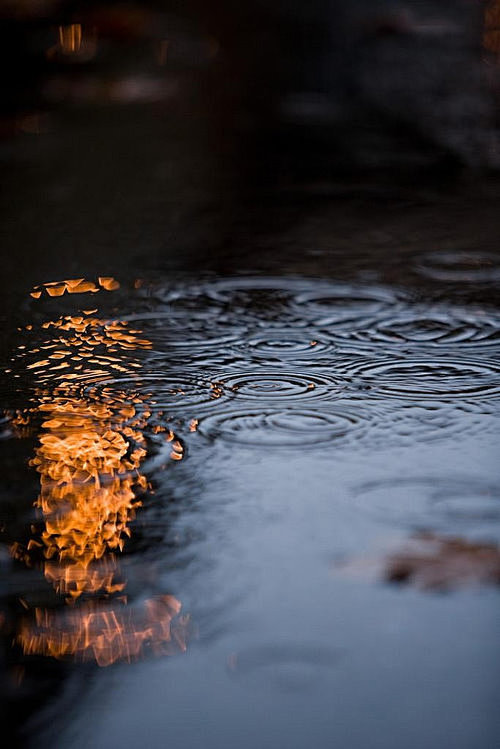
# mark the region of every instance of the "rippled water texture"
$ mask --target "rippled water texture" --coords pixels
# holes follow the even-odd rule
[[[487,664],[494,637],[493,616],[499,605],[492,592],[426,599],[424,593],[406,595],[382,581],[351,582],[329,573],[336,559],[356,559],[371,550],[381,562],[396,542],[422,532],[495,544],[500,542],[500,478],[497,467],[500,420],[500,313],[493,306],[441,298],[374,283],[339,283],[312,278],[244,276],[211,279],[143,280],[139,283],[68,281],[33,289],[28,323],[18,329],[15,349],[5,366],[6,390],[1,442],[12,475],[29,465],[19,508],[7,492],[3,522],[13,579],[5,596],[4,638],[10,649],[10,669],[28,695],[38,694],[44,663],[51,662],[53,683],[68,684],[79,697],[69,712],[64,692],[41,717],[42,744],[57,732],[62,745],[107,747],[110,732],[123,747],[134,746],[148,723],[154,748],[172,731],[174,745],[200,746],[200,726],[210,717],[206,746],[369,746],[380,715],[393,726],[373,747],[404,745],[409,725],[418,738],[407,746],[433,746],[432,725],[450,733],[456,708],[466,715],[463,737],[450,745],[466,748],[483,720],[482,693],[492,694],[499,681]],[[415,272],[442,281],[491,285],[498,276],[494,259],[476,263],[465,253],[434,252],[419,257]],[[432,685],[412,715],[403,705],[427,684]],[[469,613],[477,594],[484,597],[481,623]],[[356,743],[350,740],[359,712],[369,710]],[[256,741],[248,704],[262,728],[263,743]],[[467,672],[485,667],[482,681],[469,685]],[[484,717],[486,736],[494,735],[496,717]],[[187,705],[201,710],[202,718],[185,720]],[[428,730],[421,727],[435,712],[441,713]],[[93,681],[81,681],[83,662]]]

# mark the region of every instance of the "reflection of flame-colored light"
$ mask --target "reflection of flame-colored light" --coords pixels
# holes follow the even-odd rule
[[[118,281],[112,277],[99,277],[98,281],[101,286],[106,290],[110,291],[118,289],[120,285]]]
[[[23,623],[17,638],[25,653],[51,656],[59,659],[71,656],[81,661],[95,660],[100,666],[107,666],[120,660],[131,662],[138,659],[149,651],[156,655],[169,655],[186,650],[186,632],[189,618],[180,616],[181,604],[175,597],[167,595],[145,600],[143,610],[131,609],[124,606],[103,608],[89,605],[68,609],[58,613],[40,609],[35,611],[35,623]]]
[[[178,461],[183,459],[184,455],[184,449],[182,444],[177,440],[172,441],[172,450],[170,454],[171,459]]]
[[[17,413],[10,418],[17,430],[27,429],[34,416],[42,417],[42,430],[32,463],[40,475],[40,493],[36,503],[42,513],[44,527],[39,535],[29,541],[26,548],[16,542],[11,547],[12,555],[30,565],[33,556],[42,558],[45,577],[68,602],[75,602],[84,594],[114,595],[123,591],[126,583],[121,579],[115,554],[121,551],[131,533],[129,525],[141,503],[138,495],[148,487],[147,479],[139,470],[146,454],[143,430],[152,414],[146,406],[147,397],[104,388],[98,393],[92,390],[83,396],[78,387],[78,376],[99,373],[109,377],[115,367],[125,371],[138,363],[129,360],[129,350],[149,348],[151,344],[123,321],[104,321],[93,316],[96,310],[88,310],[80,315],[66,316],[41,326],[55,331],[56,337],[40,345],[50,352],[47,357],[26,365],[43,382],[57,381],[49,390],[38,390],[38,403],[26,413]],[[134,660],[146,650],[166,652],[173,648],[170,621],[179,613],[180,603],[170,595],[147,601],[141,614],[110,607],[103,611],[97,602],[82,604],[67,615],[37,609],[35,623],[24,622],[18,640],[26,652],[62,657],[70,655],[84,659],[95,658],[100,665],[107,665],[119,659]],[[91,292],[98,290],[92,282],[73,280],[43,285],[48,294]],[[171,460],[181,460],[184,456],[183,444],[169,431],[166,437],[171,446]],[[113,277],[99,277],[98,284],[109,292],[120,286]],[[176,649],[184,649],[179,622],[175,631]],[[40,351],[22,346],[20,356],[27,356]],[[96,353],[96,347],[116,354]],[[61,367],[67,368],[61,376],[57,374]]]
[[[71,61],[80,62],[84,62],[93,58],[97,51],[97,33],[95,28],[88,28],[84,29],[80,23],[73,23],[72,24],[62,25],[58,26],[58,43],[48,49],[46,54],[49,59],[59,56],[66,58]]]
[[[141,428],[145,425],[147,411],[139,412],[140,405],[124,402],[125,394],[119,393],[100,401],[80,396],[70,382],[58,385],[49,395],[41,396],[36,412],[43,416],[42,429],[35,455],[31,462],[40,474],[40,494],[36,504],[41,508],[45,521],[45,527],[41,535],[44,557],[52,563],[46,567],[46,576],[55,583],[58,592],[65,592],[73,598],[98,587],[110,593],[118,589],[111,573],[91,565],[110,551],[122,550],[125,538],[130,535],[129,525],[140,503],[136,493],[147,488],[147,481],[138,469],[146,454]],[[27,366],[37,369],[48,366],[49,374],[61,368],[60,360],[85,343],[96,342],[108,348],[125,343],[127,348],[148,347],[149,343],[112,322],[108,324],[91,316],[77,316],[64,317],[52,324],[70,335],[68,350],[56,350],[45,359]],[[117,357],[100,357],[99,364],[112,366]],[[65,283],[74,288],[81,286],[81,278]],[[99,279],[106,283],[115,279]]]
[[[45,578],[52,583],[57,593],[69,597],[68,600],[77,598],[84,593],[88,594],[102,592],[112,594],[123,591],[126,583],[116,579],[118,565],[114,556],[108,554],[100,560],[88,563],[85,558],[76,562],[62,565],[51,560],[47,560],[44,565]]]
[[[65,26],[59,26],[59,43],[62,51],[67,54],[78,52],[81,48],[82,42],[82,29],[81,24],[72,24]]]
[[[112,291],[120,288],[119,282],[112,277],[98,277],[98,284],[92,281],[85,280],[84,278],[70,279],[57,282],[48,282],[40,286],[35,286],[29,295],[38,300],[41,296],[43,291],[52,297],[61,296],[66,293],[71,294],[92,293],[96,293],[100,291],[99,286],[108,291]]]

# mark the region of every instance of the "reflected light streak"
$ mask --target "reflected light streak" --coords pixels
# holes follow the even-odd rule
[[[130,608],[122,598],[126,583],[121,576],[117,556],[131,535],[130,524],[141,504],[140,495],[151,488],[140,468],[147,454],[144,430],[151,415],[147,405],[148,396],[109,389],[84,391],[80,385],[113,376],[113,371],[129,372],[131,367],[141,367],[130,355],[130,351],[150,348],[150,342],[122,321],[108,321],[95,317],[94,309],[43,323],[42,328],[56,335],[33,349],[18,346],[22,360],[28,359],[24,368],[33,372],[37,386],[34,407],[10,416],[14,428],[20,437],[34,424],[41,423],[35,454],[30,463],[40,475],[40,493],[34,505],[40,510],[43,528],[31,538],[25,547],[17,542],[11,546],[11,555],[29,565],[41,563],[46,578],[72,608],[61,611],[35,608],[35,620],[24,619],[16,639],[26,653],[62,657],[72,656],[79,660],[93,659],[100,665],[108,665],[118,660],[133,661],[145,653],[168,654],[185,650],[186,617],[178,616],[182,605],[171,595],[146,600],[142,609]],[[38,286],[32,296],[43,289],[52,297],[66,293],[96,293],[97,285],[82,278]],[[164,432],[171,449],[170,458],[176,462],[184,458],[184,447],[172,431],[158,425],[153,432]],[[112,277],[99,277],[99,286],[110,292],[120,286]],[[44,358],[28,363],[34,355],[38,356],[44,350]]]
[[[58,30],[59,36],[59,44],[62,51],[66,54],[74,53],[80,51],[82,43],[82,29],[81,24],[72,24],[65,26],[59,26]]]
[[[100,666],[108,666],[118,661],[133,662],[150,652],[155,655],[170,655],[187,650],[185,635],[188,623],[187,618],[179,615],[182,604],[172,596],[163,595],[145,601],[142,609],[138,610],[122,607],[95,607],[91,604],[55,612],[36,608],[34,625],[30,622],[21,626],[17,639],[26,654],[51,656],[59,659],[70,656],[79,661],[94,661]]]
[[[74,23],[58,26],[58,30],[57,43],[49,48],[46,52],[47,59],[52,59],[56,57],[66,58],[68,61],[81,62],[85,62],[92,59],[97,54],[97,32],[95,28],[85,28],[79,23]]]

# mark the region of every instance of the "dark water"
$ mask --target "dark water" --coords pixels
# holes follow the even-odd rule
[[[356,23],[334,3],[312,3],[307,35],[301,14],[249,2],[233,15],[222,1],[213,16],[197,3],[171,3],[175,13],[194,14],[205,31],[169,15],[160,1],[148,12],[128,5],[108,18],[104,6],[93,15],[13,18],[4,58],[15,61],[19,92],[7,101],[0,142],[4,186],[0,424],[0,624],[3,724],[10,746],[113,749],[135,747],[244,748],[491,749],[499,744],[500,417],[499,182],[494,163],[492,102],[477,80],[480,67],[467,25],[452,7],[409,3],[372,15],[361,1]],[[223,57],[209,35],[219,23]],[[333,30],[322,23],[327,10],[340,20]]]
[[[500,370],[498,357],[500,313],[493,303],[477,301],[495,283],[495,256],[435,251],[414,258],[415,278],[439,278],[439,289],[329,279],[318,276],[247,274],[229,276],[123,279],[119,289],[77,294],[50,297],[46,289],[24,309],[8,366],[2,444],[5,478],[2,502],[4,533],[4,632],[8,699],[21,714],[40,707],[24,726],[24,740],[42,746],[54,739],[58,746],[161,746],[166,742],[189,746],[376,746],[493,746],[498,736],[498,591],[472,584],[443,595],[384,582],[380,561],[419,529],[476,542],[500,542],[498,453]],[[127,452],[112,444],[124,435],[131,441]],[[101,479],[81,457],[86,449]],[[66,466],[73,475],[68,480],[56,473]],[[352,576],[348,564],[358,561],[360,569]]]

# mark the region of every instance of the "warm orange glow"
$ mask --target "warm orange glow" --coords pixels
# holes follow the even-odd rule
[[[75,599],[84,593],[89,594],[103,593],[112,594],[123,591],[127,582],[117,580],[119,572],[117,560],[113,555],[108,554],[99,561],[89,563],[84,559],[74,563],[62,564],[49,560],[44,563],[44,571],[46,579],[51,582],[57,593],[68,597],[68,600]]]
[[[147,452],[144,430],[151,416],[146,395],[108,388],[80,390],[79,377],[91,382],[97,377],[111,378],[114,370],[125,372],[142,365],[130,357],[131,351],[150,348],[150,342],[122,321],[108,321],[94,317],[95,309],[69,315],[42,324],[42,329],[53,331],[56,336],[39,345],[49,352],[48,357],[27,362],[26,366],[46,389],[39,386],[33,407],[10,415],[14,429],[25,430],[42,421],[35,454],[30,463],[40,474],[40,492],[35,504],[40,511],[44,527],[24,546],[16,542],[11,548],[11,555],[31,566],[40,562],[45,576],[57,593],[73,606],[71,613],[64,614],[38,609],[35,622],[26,620],[17,638],[25,652],[61,657],[72,656],[85,660],[93,657],[102,666],[120,659],[133,660],[148,650],[157,653],[184,649],[184,625],[179,618],[174,631],[170,624],[182,605],[170,595],[146,601],[143,612],[130,612],[121,598],[119,609],[113,605],[126,586],[120,570],[117,556],[131,534],[130,525],[141,502],[140,495],[150,487],[141,467]],[[45,284],[44,289],[53,297],[65,293],[95,292],[94,284],[79,278],[62,282]],[[178,461],[184,457],[184,446],[166,426],[157,425],[153,432],[165,432],[171,447],[170,459]],[[99,285],[112,291],[120,286],[112,277],[99,277]],[[31,357],[40,350],[21,345],[19,357]],[[103,599],[110,599],[103,610]],[[93,594],[98,600],[88,600]]]
[[[209,396],[213,399],[216,399],[221,397],[222,396],[224,392],[222,383],[217,382],[213,382],[210,386],[211,390],[211,395]],[[237,389],[237,386],[235,386],[235,389]]]
[[[94,563],[110,551],[121,551],[126,539],[130,534],[129,525],[140,502],[136,495],[147,488],[147,479],[138,471],[146,454],[145,439],[141,430],[150,414],[136,395],[133,403],[126,401],[126,393],[105,394],[100,400],[82,397],[70,381],[59,384],[46,395],[41,394],[35,412],[42,416],[42,432],[31,464],[40,473],[40,493],[36,504],[42,511],[46,523],[41,535],[44,559],[52,561],[45,568],[46,575],[55,585],[57,591],[75,598],[83,593],[100,589],[110,593],[119,589],[110,571],[96,570]],[[149,347],[149,342],[131,333],[124,334],[122,326],[93,318],[76,315],[63,318],[48,324],[69,333],[69,338],[60,338],[58,342],[67,344],[67,349],[56,349],[45,359],[29,364],[26,368],[47,368],[46,379],[63,366],[70,368],[69,362],[59,363],[61,358],[69,357],[80,362],[81,357],[70,355],[85,344],[100,343],[108,348],[125,343],[127,348]],[[122,358],[101,356],[88,362],[111,367]],[[76,289],[81,285],[81,278],[70,282]]]
[[[124,605],[104,608],[88,605],[64,610],[58,613],[48,610],[36,609],[34,626],[31,622],[24,622],[16,638],[26,654],[51,656],[60,659],[71,657],[80,661],[95,660],[99,666],[108,666],[118,661],[134,662],[149,652],[155,655],[171,655],[186,650],[186,636],[188,617],[179,616],[182,604],[170,594],[146,600],[141,610],[131,609]]]
[[[51,59],[58,56],[62,56],[76,62],[87,61],[93,58],[97,51],[97,30],[93,27],[84,29],[80,23],[73,23],[72,24],[62,25],[58,26],[58,42],[46,51],[47,58]]]
[[[118,289],[120,285],[118,281],[112,277],[99,277],[98,281],[101,286],[106,290],[110,291]]]
[[[47,287],[46,289],[47,293],[51,296],[60,296],[65,293],[66,287],[63,285],[58,285],[56,286]]]
[[[65,26],[59,26],[59,43],[62,51],[67,54],[78,52],[80,50],[82,43],[82,29],[81,24],[72,24]]]
[[[42,436],[32,463],[40,473],[41,492],[37,503],[46,518],[45,530],[42,534],[46,558],[56,557],[60,560],[77,560],[84,563],[101,558],[107,550],[122,549],[125,537],[129,535],[128,523],[133,519],[135,508],[141,504],[136,498],[134,489],[145,481],[140,474],[129,475],[131,471],[138,468],[147,451],[142,448],[129,449],[129,442],[117,431],[110,429],[100,434],[95,425],[72,426],[70,421],[64,424],[60,419],[53,418],[43,424],[50,431]]]
[[[172,441],[172,450],[170,454],[170,458],[177,461],[182,460],[184,456],[184,449],[182,444],[177,440]]]
[[[88,381],[112,375],[112,369],[124,373],[141,367],[139,363],[129,356],[124,357],[122,352],[150,348],[149,340],[139,337],[140,331],[128,328],[126,322],[101,319],[93,316],[94,310],[88,310],[80,315],[66,316],[41,324],[44,329],[53,331],[54,337],[43,342],[39,348],[50,352],[46,357],[32,361],[26,365],[27,369],[37,370],[39,384],[54,381],[61,382],[61,388],[84,377]],[[28,354],[36,353],[39,349],[30,349]],[[123,393],[122,398],[131,397]],[[60,360],[58,365],[53,360]],[[59,373],[64,369],[64,374]]]
[[[485,15],[483,37],[483,45],[488,51],[498,55],[500,52],[500,0],[491,0],[485,10]]]
[[[57,282],[48,282],[41,286],[35,286],[30,295],[37,300],[41,297],[43,289],[50,297],[61,296],[66,293],[71,294],[92,293],[96,293],[100,291],[99,286],[108,291],[112,291],[120,288],[119,282],[112,277],[99,277],[98,280],[99,287],[95,282],[87,280],[83,278],[73,279],[69,279]]]

